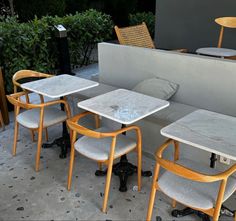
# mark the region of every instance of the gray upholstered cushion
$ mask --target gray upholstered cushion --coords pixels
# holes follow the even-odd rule
[[[83,155],[95,160],[99,160],[103,161],[108,160],[110,151],[111,143],[112,139],[110,138],[106,138],[98,139],[85,136],[83,136],[76,141],[74,145],[76,150]],[[115,150],[115,158],[125,153],[130,151],[136,147],[136,142],[132,139],[124,135],[118,135]],[[99,128],[95,131],[106,132],[112,132],[112,129],[104,127]]]
[[[176,92],[178,88],[178,84],[176,84],[167,80],[162,79],[158,78],[149,78],[151,79],[147,79],[141,82],[134,87],[133,90],[134,91],[151,96],[161,99],[166,100],[170,99]]]
[[[27,110],[21,113],[17,116],[17,121],[22,125],[28,128],[38,128],[39,126],[40,109],[38,108],[35,109]],[[44,117],[44,126],[46,127],[51,126],[60,122],[66,121],[67,117],[66,113],[57,108],[51,107],[47,107],[45,108]]]
[[[208,47],[204,48],[200,48],[196,50],[196,53],[206,55],[216,56],[221,57],[225,57],[236,56],[236,50],[224,48]]]
[[[158,181],[159,187],[165,194],[181,203],[197,208],[206,209],[212,208],[215,204],[219,189],[220,183],[218,182],[208,183],[204,183],[192,181],[182,178],[167,171],[165,171],[161,176]],[[206,174],[216,174],[220,172],[215,169],[211,169],[207,164],[198,163],[185,159],[177,161],[178,163],[199,172]],[[226,189],[224,197],[224,201],[232,195],[236,189],[236,178],[232,175],[228,180]]]

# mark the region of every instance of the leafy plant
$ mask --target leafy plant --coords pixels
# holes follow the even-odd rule
[[[0,45],[1,49],[0,58],[0,65],[4,67],[6,85],[6,89],[8,93],[12,92],[12,77],[15,72],[22,69],[32,69],[38,71],[49,73],[56,73],[58,68],[57,42],[55,36],[55,30],[54,25],[61,24],[65,26],[68,32],[68,40],[71,59],[71,64],[82,65],[86,65],[91,62],[90,57],[92,51],[98,42],[110,39],[112,33],[113,25],[110,16],[94,10],[89,10],[82,13],[77,13],[74,15],[69,15],[62,17],[57,17],[47,16],[40,19],[36,18],[33,20],[26,23],[21,23],[14,17],[0,18]]]
[[[141,12],[134,14],[130,14],[129,17],[129,23],[130,25],[134,25],[141,24],[143,22],[145,22],[147,26],[152,37],[154,37],[155,27],[155,15],[151,12]]]

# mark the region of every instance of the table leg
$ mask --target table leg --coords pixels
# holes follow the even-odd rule
[[[124,155],[120,158],[120,162],[116,164],[113,165],[113,173],[117,176],[119,176],[120,182],[119,192],[126,192],[127,190],[127,183],[128,177],[134,174],[135,173],[137,173],[137,166],[133,165],[134,164],[129,163],[126,155]],[[105,176],[107,172],[107,170],[101,171],[102,170],[97,170],[95,173],[96,176]],[[152,176],[152,172],[150,171],[142,171],[142,176],[147,177],[148,177]],[[122,128],[126,127],[124,126],[126,125],[122,125]],[[126,134],[125,132],[124,135]]]

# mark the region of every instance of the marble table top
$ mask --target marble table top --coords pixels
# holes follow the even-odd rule
[[[236,118],[229,116],[217,113],[204,110],[197,110],[173,123],[169,125],[161,130],[161,134],[164,136],[175,140],[209,152],[219,155],[223,156],[232,160],[236,160]]]
[[[65,74],[64,75],[60,75],[52,77],[26,83],[22,84],[21,87],[29,91],[30,91],[52,98],[58,98],[71,94],[87,89],[100,85],[98,83],[93,81]]]
[[[122,89],[118,89],[113,91],[112,91],[105,94],[94,97],[78,103],[78,107],[89,111],[95,113],[99,115],[123,124],[131,124],[166,107],[169,106],[169,102],[164,100],[159,99],[149,96],[128,90]]]

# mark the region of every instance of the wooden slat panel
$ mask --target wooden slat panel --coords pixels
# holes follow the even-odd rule
[[[5,92],[4,83],[2,71],[1,67],[0,70],[0,108],[3,118],[3,122],[4,120],[5,125],[9,124],[9,117],[7,105]]]

